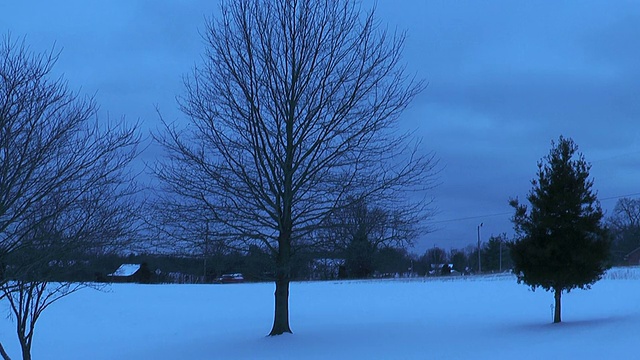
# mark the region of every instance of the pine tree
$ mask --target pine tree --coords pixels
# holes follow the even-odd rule
[[[587,289],[602,277],[607,268],[610,245],[606,228],[602,225],[603,213],[593,189],[593,180],[589,178],[590,164],[586,162],[583,155],[577,152],[578,146],[570,139],[566,139],[561,136],[557,144],[553,142],[550,154],[538,163],[537,179],[532,180],[533,187],[527,198],[531,206],[530,210],[515,199],[510,200],[510,204],[516,210],[512,222],[519,238],[509,247],[514,264],[513,272],[518,276],[518,282],[528,285],[534,290],[539,287],[554,292],[555,304],[554,323],[561,323],[561,294],[576,288]]]

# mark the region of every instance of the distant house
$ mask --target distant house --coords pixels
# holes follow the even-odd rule
[[[635,266],[640,265],[640,247],[634,250],[625,256],[625,259],[627,263],[627,265],[631,266]]]
[[[120,283],[150,283],[151,279],[151,272],[148,267],[146,263],[140,264],[122,264],[117,270],[112,273],[107,275],[107,279],[109,282]]]

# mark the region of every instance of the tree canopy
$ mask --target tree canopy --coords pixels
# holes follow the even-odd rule
[[[288,300],[292,261],[298,250],[316,246],[315,234],[348,198],[384,203],[390,210],[427,214],[429,200],[424,194],[433,184],[435,161],[432,154],[421,154],[411,135],[399,133],[397,126],[400,114],[424,87],[424,83],[407,76],[400,61],[404,36],[381,29],[373,11],[363,14],[359,4],[349,1],[260,1],[235,0],[222,3],[220,18],[210,20],[203,34],[206,47],[202,62],[185,81],[186,95],[180,98],[181,109],[191,122],[184,130],[168,124],[165,133],[156,137],[167,151],[167,161],[160,164],[155,171],[166,189],[162,207],[168,209],[180,208],[205,214],[213,229],[212,236],[235,248],[257,244],[268,250],[275,261],[276,294],[274,324],[270,336],[291,332],[288,315]],[[179,209],[174,214],[185,213]]]
[[[560,322],[560,293],[577,288],[586,289],[599,280],[607,268],[609,252],[609,242],[607,231],[602,222],[603,214],[593,187],[593,180],[589,178],[590,164],[586,162],[583,155],[577,152],[578,147],[571,139],[560,137],[557,143],[553,141],[550,153],[538,163],[537,179],[532,180],[533,187],[527,197],[531,208],[521,204],[517,199],[510,200],[510,204],[515,210],[513,221],[518,238],[510,247],[518,282],[527,284],[533,289],[540,287],[547,291],[554,290],[556,299],[554,322]]]

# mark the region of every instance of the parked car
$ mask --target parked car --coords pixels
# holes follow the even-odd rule
[[[215,283],[224,284],[236,283],[240,283],[244,282],[244,278],[242,274],[240,273],[236,273],[234,274],[224,274],[215,281]]]

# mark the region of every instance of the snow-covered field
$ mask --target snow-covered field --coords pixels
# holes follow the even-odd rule
[[[291,324],[294,335],[266,338],[272,321],[274,285],[269,283],[225,285],[148,285],[114,284],[105,292],[86,289],[61,300],[46,311],[38,324],[33,347],[33,359],[388,359],[605,359],[640,358],[638,346],[640,331],[640,269],[613,269],[589,291],[577,290],[563,296],[563,324],[551,325],[552,294],[539,290],[533,293],[525,285],[518,285],[513,276],[507,275],[462,278],[362,281],[304,282],[291,284]],[[16,359],[20,357],[13,323],[8,319],[0,323],[1,340],[10,354]]]

